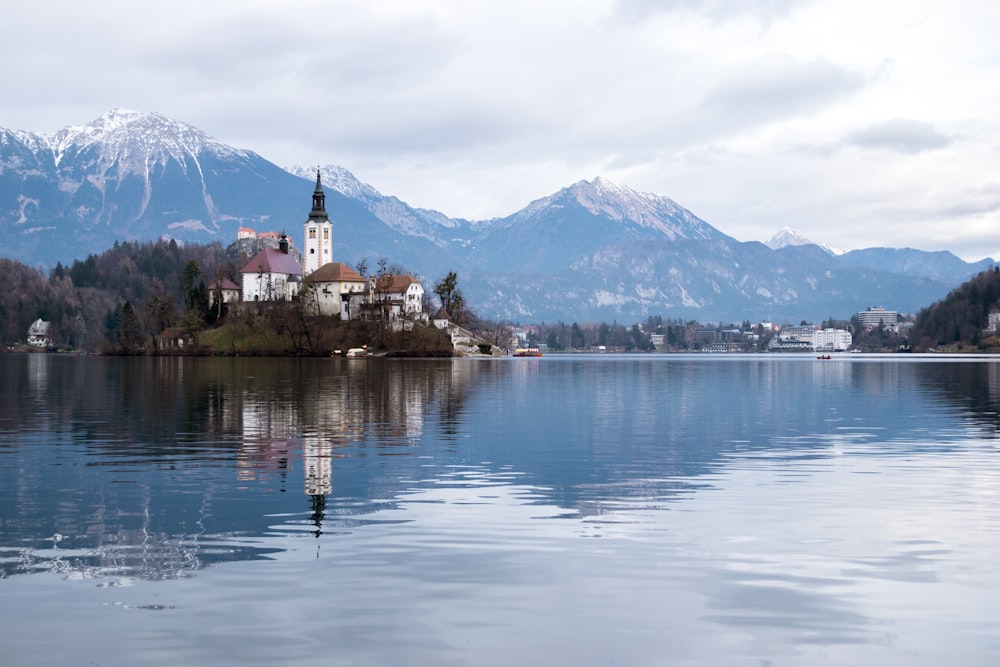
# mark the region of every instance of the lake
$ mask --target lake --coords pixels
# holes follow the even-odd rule
[[[1000,360],[971,357],[842,355],[825,362],[808,355],[549,355],[542,358],[477,360],[121,358],[2,354],[0,358],[0,661],[4,666],[115,665],[995,665],[1000,651]]]

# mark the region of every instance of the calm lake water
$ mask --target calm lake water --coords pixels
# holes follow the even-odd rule
[[[0,662],[6,667],[33,665],[936,665],[995,665],[1000,657],[1000,363],[988,359],[849,355],[822,362],[811,356],[721,355],[547,356],[538,360],[139,359],[0,354]]]

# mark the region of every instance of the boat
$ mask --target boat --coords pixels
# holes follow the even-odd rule
[[[831,355],[825,354],[827,355],[821,355],[817,357],[817,359],[822,360],[829,360],[832,358]]]
[[[516,348],[513,353],[513,357],[541,357],[542,353],[539,348],[531,347],[526,348]]]

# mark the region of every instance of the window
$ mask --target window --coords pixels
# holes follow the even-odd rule
[[[310,228],[308,231],[309,239],[313,239],[317,238],[316,232],[316,228]]]

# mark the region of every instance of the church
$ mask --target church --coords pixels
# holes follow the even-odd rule
[[[257,253],[241,270],[243,278],[242,301],[309,299],[314,314],[351,319],[379,312],[394,320],[419,318],[423,313],[422,305],[424,290],[419,281],[410,276],[389,276],[392,282],[377,286],[346,264],[333,261],[333,225],[326,211],[326,199],[321,180],[321,173],[317,168],[315,188],[312,195],[312,206],[304,226],[302,262],[300,267],[289,252],[287,238],[282,234],[278,250],[266,248]],[[303,284],[309,285],[306,290],[301,289]]]

